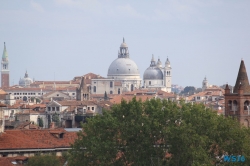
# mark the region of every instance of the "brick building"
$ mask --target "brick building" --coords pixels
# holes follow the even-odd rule
[[[237,78],[233,91],[233,93],[231,93],[231,92],[228,85],[226,86],[225,91],[225,116],[232,116],[237,118],[241,124],[242,124],[247,127],[249,127],[250,115],[250,104],[249,106],[250,100],[250,87],[248,78],[247,73],[244,62],[242,59],[241,62]]]

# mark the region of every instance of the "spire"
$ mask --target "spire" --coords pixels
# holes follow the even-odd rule
[[[150,67],[155,67],[156,65],[156,63],[154,59],[154,55],[152,53],[152,57]]]
[[[123,43],[125,43],[125,40],[123,36]]]
[[[171,66],[170,67],[170,62],[168,58],[168,56],[165,63],[165,67],[166,67],[170,68]]]
[[[3,61],[8,61],[8,55],[5,42],[4,43],[4,48],[2,58]]]
[[[237,93],[239,88],[241,88],[243,91],[243,93],[250,93],[250,89],[249,82],[245,66],[244,61],[245,60],[241,60],[240,68],[239,69],[237,78],[233,92],[236,93]]]
[[[163,67],[162,66],[162,62],[160,61],[160,57],[158,57],[157,66],[159,68]]]
[[[28,78],[28,74],[26,69],[25,78]]]
[[[151,61],[156,61],[154,59],[154,55],[152,53],[152,57]]]

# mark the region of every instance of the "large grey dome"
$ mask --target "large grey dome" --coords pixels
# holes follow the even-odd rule
[[[163,80],[163,74],[161,70],[157,67],[150,67],[146,69],[144,73],[143,78],[145,80],[149,79],[150,80]]]
[[[19,86],[26,87],[31,86],[29,85],[33,83],[33,80],[32,79],[28,77],[28,75],[27,70],[24,77],[25,78],[20,78],[19,82]]]
[[[131,76],[139,76],[140,74],[139,75],[139,70],[135,62],[132,60],[128,58],[117,58],[117,59],[113,61],[109,67],[108,72],[108,77],[113,76],[124,76],[122,75]]]

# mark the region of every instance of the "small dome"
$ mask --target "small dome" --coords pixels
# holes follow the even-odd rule
[[[140,74],[139,75],[139,70],[135,62],[132,60],[128,58],[117,58],[117,59],[113,61],[109,67],[108,72],[108,77],[115,76],[121,76],[125,75],[132,76],[139,76]]]
[[[120,47],[124,47],[127,48],[128,47],[126,43],[121,43]]]
[[[144,73],[143,78],[145,80],[149,79],[150,80],[163,80],[163,74],[161,70],[157,67],[150,67],[146,69]]]
[[[125,48],[123,47],[127,48],[128,47],[126,43],[125,44],[125,39],[123,37],[123,43],[121,43],[120,47],[122,47]]]

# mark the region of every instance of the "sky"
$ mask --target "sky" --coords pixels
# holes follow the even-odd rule
[[[189,86],[201,87],[205,75],[210,84],[217,85],[229,84],[234,85],[236,80],[241,59],[244,60],[248,73],[250,73],[250,0],[244,0],[239,1],[227,0],[151,0],[147,1],[137,0],[128,0],[124,1],[110,0],[24,0],[20,1],[14,0],[0,0],[0,51],[2,55],[5,41],[9,57],[10,81],[11,85],[18,84],[19,79],[24,76],[26,70],[31,78],[38,80],[51,80],[62,81],[71,80],[76,76],[81,76],[90,72],[106,77],[109,65],[117,58],[118,50],[124,36],[129,49],[130,57],[138,66],[142,80],[144,71],[149,67],[152,53],[157,60],[158,56],[164,64],[168,56],[171,63],[172,71],[172,84],[177,84],[184,87]]]

